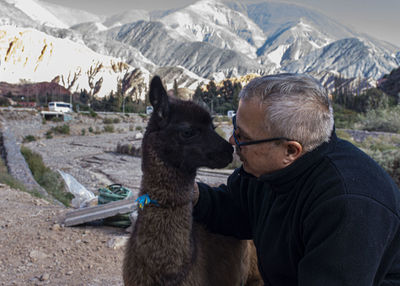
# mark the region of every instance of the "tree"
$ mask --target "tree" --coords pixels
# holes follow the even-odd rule
[[[174,79],[174,83],[173,88],[174,96],[178,97],[178,86],[177,81],[178,80]]]
[[[79,101],[84,104],[87,104],[89,101],[90,97],[87,91],[85,90],[87,89],[83,89],[79,94]]]
[[[355,101],[354,104],[353,109],[359,112],[366,112],[370,110],[377,109],[383,109],[388,107],[389,105],[389,97],[382,91],[376,88],[370,88],[360,95],[355,97]]]
[[[211,113],[214,113],[214,105],[216,102],[216,98],[217,100],[218,93],[216,85],[214,81],[210,81],[207,86],[207,92],[203,98],[204,102],[210,106],[210,109]]]

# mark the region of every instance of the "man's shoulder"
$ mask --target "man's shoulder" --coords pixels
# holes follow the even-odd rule
[[[358,196],[372,199],[391,208],[399,209],[400,203],[400,193],[398,187],[393,180],[381,166],[365,153],[347,141],[339,140],[334,150],[325,156],[324,160],[325,176],[325,182],[321,182],[329,189],[329,185],[335,186],[334,191],[336,195],[341,195]]]

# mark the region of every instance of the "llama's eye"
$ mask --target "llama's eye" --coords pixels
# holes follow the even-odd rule
[[[192,129],[186,129],[184,130],[183,130],[180,132],[180,136],[185,139],[188,139],[194,136],[195,136],[196,132]]]

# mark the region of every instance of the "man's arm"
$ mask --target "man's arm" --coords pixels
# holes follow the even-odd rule
[[[399,217],[389,209],[374,200],[367,197],[352,195],[344,195],[330,200],[312,210],[303,223],[304,256],[298,267],[299,286],[319,286],[356,285],[360,286],[379,285],[386,285],[381,283],[392,267],[393,261],[398,260],[400,240],[399,242],[400,230]]]
[[[236,170],[228,179],[228,184],[217,187],[211,187],[202,183],[197,183],[198,187],[199,195],[197,203],[194,208],[193,216],[196,221],[205,224],[210,231],[225,235],[233,236],[239,239],[252,239],[251,227],[246,209],[246,198],[241,196],[240,187],[240,179]]]

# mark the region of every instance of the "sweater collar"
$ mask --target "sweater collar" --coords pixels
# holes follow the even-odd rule
[[[269,183],[272,185],[282,185],[294,180],[323,158],[326,154],[330,152],[334,149],[337,142],[337,137],[334,129],[332,133],[329,141],[324,143],[312,151],[305,154],[298,159],[287,167],[277,171],[267,174],[265,174],[259,177],[258,180]]]

